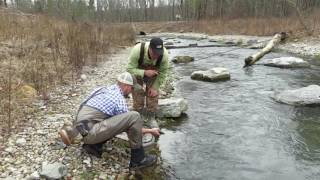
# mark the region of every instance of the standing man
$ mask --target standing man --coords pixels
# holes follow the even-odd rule
[[[129,141],[131,149],[131,158],[129,168],[136,169],[152,165],[156,162],[156,155],[145,155],[142,145],[142,137],[144,133],[150,133],[155,136],[159,136],[159,129],[154,128],[152,129],[146,129],[142,128],[143,122],[139,113],[134,111],[129,112],[127,104],[124,97],[133,91],[133,79],[130,73],[126,72],[119,75],[117,79],[117,83],[109,87],[105,87],[99,88],[92,92],[90,96],[81,104],[74,123],[72,127],[63,127],[59,132],[61,139],[66,145],[70,145],[76,136],[80,133],[83,137],[84,142],[83,147],[87,152],[101,158],[102,152],[102,145],[108,140],[120,133],[125,132],[128,134]]]
[[[134,46],[130,54],[129,63],[127,67],[127,71],[134,75],[137,81],[142,87],[147,87],[144,89],[135,89],[132,94],[133,96],[133,106],[134,110],[146,115],[148,118],[150,124],[151,122],[151,126],[156,127],[157,123],[155,123],[155,117],[158,107],[159,88],[164,81],[166,77],[168,70],[169,66],[168,59],[168,52],[163,45],[163,41],[159,38],[151,38],[150,42],[144,43],[139,43]]]

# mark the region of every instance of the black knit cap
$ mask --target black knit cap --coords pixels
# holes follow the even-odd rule
[[[150,42],[150,46],[152,49],[153,50],[159,55],[163,55],[163,41],[159,38],[152,38]]]

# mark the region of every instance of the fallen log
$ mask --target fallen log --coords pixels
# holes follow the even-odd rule
[[[250,66],[252,65],[259,60],[266,54],[270,52],[274,47],[275,46],[285,39],[287,38],[287,33],[283,32],[279,33],[277,33],[268,43],[263,49],[255,54],[250,56],[246,58],[245,59],[245,63],[244,67]]]

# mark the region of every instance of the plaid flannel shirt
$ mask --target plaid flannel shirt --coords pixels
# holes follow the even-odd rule
[[[122,91],[119,86],[117,84],[107,87],[99,88],[93,91],[89,97],[90,99],[86,100],[87,101],[84,105],[92,107],[102,112],[111,117],[117,115],[128,112],[128,107]],[[92,97],[90,98],[90,96],[95,93],[97,93]]]

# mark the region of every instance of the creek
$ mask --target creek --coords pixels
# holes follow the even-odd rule
[[[313,84],[320,85],[320,64],[311,59],[305,59],[312,64],[311,68],[305,69],[286,69],[257,65],[247,68],[242,68],[245,58],[259,50],[234,47],[208,47],[206,48],[194,48],[170,49],[170,58],[185,55],[195,57],[195,61],[190,63],[173,65],[173,69],[181,79],[176,84],[176,94],[186,99],[189,107],[185,117],[178,119],[173,123],[163,128],[165,134],[160,137],[159,143],[164,163],[174,171],[174,175],[169,175],[169,179],[213,179],[262,180],[276,179],[287,180],[320,179],[320,107],[297,107],[275,102],[271,97],[275,91],[300,88]],[[215,67],[224,67],[230,71],[231,79],[227,81],[212,83],[192,80],[190,76],[193,71],[200,70],[207,70]],[[195,43],[199,45],[214,44],[217,42],[210,42],[206,39],[200,40],[173,39],[174,45],[183,45]],[[264,59],[288,56],[293,56],[282,52],[273,52],[266,55]],[[173,40],[164,38],[165,42]]]

